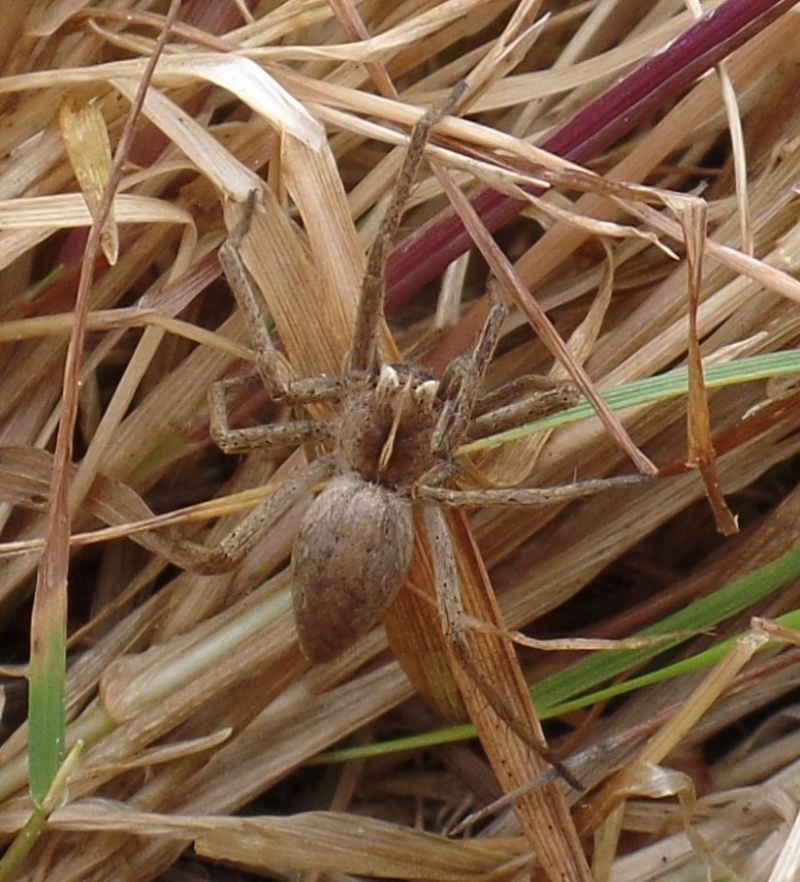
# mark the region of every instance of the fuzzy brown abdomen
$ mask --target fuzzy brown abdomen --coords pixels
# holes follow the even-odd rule
[[[301,524],[292,553],[292,594],[295,617],[301,649],[310,661],[319,662],[334,658],[373,627],[402,586],[409,569],[414,546],[413,517],[410,501],[382,487],[349,475],[334,479],[311,504]]]

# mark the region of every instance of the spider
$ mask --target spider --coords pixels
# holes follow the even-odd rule
[[[490,285],[491,310],[471,352],[452,361],[439,379],[410,364],[383,364],[377,347],[383,314],[386,263],[433,126],[452,110],[462,95],[457,87],[443,106],[427,111],[413,129],[398,180],[367,262],[353,337],[340,377],[323,376],[283,382],[277,370],[277,353],[266,329],[260,298],[238,252],[254,209],[253,193],[241,221],[220,249],[220,260],[255,344],[258,375],[271,398],[296,408],[322,402],[334,405],[339,415],[331,422],[308,418],[245,428],[230,427],[227,402],[231,389],[253,379],[241,376],[216,383],[209,396],[212,440],[226,453],[237,454],[257,449],[273,449],[311,442],[327,445],[328,449],[245,518],[196,569],[207,572],[230,568],[238,562],[299,495],[323,485],[303,517],[291,555],[292,599],[300,647],[312,664],[333,659],[375,626],[405,581],[414,548],[413,507],[420,504],[425,512],[439,506],[538,505],[592,494],[620,484],[641,481],[640,476],[593,480],[553,488],[459,489],[452,484],[460,469],[456,456],[461,444],[527,421],[543,404],[539,395],[513,404],[506,403],[526,381],[520,379],[486,396],[481,389],[508,310]],[[561,388],[544,393],[545,407],[563,406],[575,394]]]

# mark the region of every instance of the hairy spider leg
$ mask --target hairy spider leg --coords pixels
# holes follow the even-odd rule
[[[467,88],[467,83],[461,80],[441,105],[427,110],[412,131],[407,149],[392,196],[367,259],[367,265],[358,306],[353,338],[348,358],[348,369],[355,373],[367,372],[373,375],[378,373],[379,359],[377,350],[380,324],[383,318],[386,283],[386,267],[390,253],[395,244],[403,214],[433,128],[456,107]]]
[[[216,382],[212,387],[209,396],[210,434],[216,445],[226,454],[239,454],[262,448],[295,446],[311,441],[331,440],[333,434],[331,425],[327,420],[297,419],[279,423],[271,423],[235,429],[230,426],[227,400],[228,392],[258,379],[252,373]],[[292,406],[323,402],[339,402],[344,387],[338,378],[320,377],[312,381],[293,381],[285,386],[286,392],[278,401]]]
[[[547,744],[542,730],[534,716],[526,717],[520,715],[513,704],[474,661],[467,636],[469,626],[463,604],[456,560],[448,525],[442,509],[435,505],[422,505],[424,519],[433,552],[434,571],[437,587],[436,595],[439,614],[446,642],[456,662],[472,681],[489,704],[515,734],[538,751],[576,791],[581,791],[585,788],[554,755]]]
[[[284,398],[287,393],[286,385],[280,378],[278,367],[278,353],[267,330],[265,318],[262,309],[263,299],[256,293],[252,279],[239,254],[242,241],[250,227],[256,203],[257,191],[251,189],[241,216],[236,225],[219,248],[218,258],[253,341],[256,358],[256,370],[267,392],[274,399]]]
[[[314,487],[331,477],[336,472],[336,465],[332,456],[325,456],[314,461],[281,484],[275,492],[253,509],[214,547],[209,547],[178,536],[169,557],[175,563],[185,569],[206,575],[228,572],[246,557],[258,540],[268,532],[290,509],[298,498],[307,497],[310,501]]]
[[[490,285],[491,308],[471,354],[454,359],[446,368],[439,385],[439,397],[444,403],[443,411],[432,438],[432,447],[436,454],[451,459],[466,436],[472,413],[481,390],[487,370],[501,333],[503,323],[509,311],[497,294],[494,288]]]

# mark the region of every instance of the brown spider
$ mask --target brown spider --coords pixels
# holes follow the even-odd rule
[[[260,300],[239,255],[239,245],[248,228],[255,201],[252,197],[243,219],[220,250],[220,259],[255,342],[258,374],[271,398],[296,407],[324,401],[336,405],[339,416],[331,422],[308,419],[236,429],[229,425],[226,402],[229,390],[251,378],[237,378],[216,384],[210,396],[211,432],[214,440],[225,453],[241,453],[257,448],[284,447],[312,441],[327,443],[331,448],[249,515],[195,568],[207,572],[228,568],[244,557],[259,537],[277,521],[297,495],[325,483],[303,518],[292,552],[292,596],[300,647],[312,663],[334,658],[376,624],[405,581],[414,548],[412,507],[416,502],[429,514],[436,506],[537,505],[592,494],[619,484],[642,480],[639,476],[594,480],[547,489],[528,488],[463,490],[449,486],[460,468],[454,457],[461,444],[525,422],[543,403],[534,398],[504,405],[518,390],[520,380],[487,396],[480,392],[508,310],[490,286],[491,310],[471,353],[453,360],[438,380],[409,365],[381,364],[377,341],[383,314],[386,262],[431,130],[462,97],[458,87],[442,108],[429,110],[415,126],[393,196],[368,259],[354,333],[341,378],[321,377],[282,382],[277,371],[277,355],[264,324]],[[444,608],[445,632],[457,630],[454,617]],[[564,389],[551,391],[549,400],[564,401]],[[437,577],[441,580],[446,566],[439,560]],[[430,527],[442,522],[426,515]],[[453,602],[441,597],[440,608]],[[458,633],[446,634],[458,642]]]

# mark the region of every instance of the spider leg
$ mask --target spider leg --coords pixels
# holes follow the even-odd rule
[[[314,486],[332,475],[335,470],[335,464],[332,457],[323,457],[314,461],[280,486],[271,496],[255,508],[221,540],[217,546],[211,548],[181,537],[175,537],[174,547],[169,556],[170,560],[184,569],[205,574],[226,572],[236,566],[249,552],[260,538],[287,513],[296,499],[304,493],[310,493]]]
[[[515,398],[518,391],[525,391],[526,384],[520,381],[544,379],[532,376],[519,378],[501,387],[491,394],[489,405],[484,397],[480,398],[476,404],[477,415],[473,415],[466,433],[467,440],[472,441],[487,437],[563,411],[577,404],[581,396],[575,387],[564,384],[552,384],[547,388],[540,387],[538,391],[533,391],[521,398]],[[507,392],[506,404],[494,404],[502,401]],[[531,383],[529,388],[536,387]]]
[[[470,678],[489,704],[512,731],[544,757],[575,790],[583,791],[584,787],[553,755],[542,735],[534,731],[529,721],[521,717],[508,699],[486,675],[473,659],[469,646],[467,634],[468,624],[460,593],[456,560],[446,520],[440,508],[432,505],[424,505],[423,515],[432,547],[440,618],[447,644],[452,651],[457,663]]]
[[[324,420],[299,419],[286,422],[239,428],[231,428],[227,400],[227,393],[253,381],[254,377],[250,374],[223,380],[213,385],[209,394],[210,433],[216,445],[226,454],[246,453],[259,448],[279,448],[330,439],[332,431],[330,423]],[[342,382],[336,378],[320,377],[313,380],[295,381],[286,387],[286,394],[280,399],[283,404],[300,405],[324,401],[337,401],[342,395]]]
[[[256,291],[252,280],[240,256],[240,246],[251,224],[256,202],[256,190],[249,193],[241,218],[218,250],[218,258],[252,338],[256,356],[256,368],[266,390],[275,400],[284,397],[287,391],[285,383],[281,380],[278,368],[278,353],[267,330],[263,308],[263,300]]]
[[[491,286],[490,295],[493,301],[489,314],[477,340],[471,355],[455,359],[447,366],[440,382],[439,395],[444,404],[441,416],[434,431],[431,444],[435,454],[451,458],[465,437],[490,362],[499,338],[503,322],[508,312],[507,308]]]
[[[539,506],[553,504],[593,495],[616,487],[649,483],[652,478],[638,474],[606,478],[590,479],[576,483],[544,488],[505,488],[471,489],[462,490],[428,484],[420,484],[415,489],[415,497],[420,500],[426,500],[448,506],[472,508],[491,506],[499,507],[528,505]]]
[[[335,385],[339,389],[342,383],[325,377],[318,381],[298,380],[287,381],[282,378],[279,366],[280,356],[267,330],[267,317],[264,313],[264,301],[258,292],[240,254],[241,244],[250,227],[255,209],[257,192],[253,189],[249,194],[240,219],[218,250],[219,260],[252,339],[256,358],[256,371],[270,397],[275,400],[286,400],[290,403],[308,403],[329,399],[333,394],[328,390]]]
[[[358,309],[353,339],[349,355],[349,369],[356,373],[376,371],[378,334],[382,318],[386,284],[385,279],[387,261],[396,241],[403,213],[433,128],[454,109],[467,87],[466,81],[460,81],[441,105],[428,110],[414,126],[399,174],[397,183],[369,254]]]
[[[525,374],[515,378],[488,392],[481,394],[475,404],[475,415],[481,415],[510,406],[521,400],[542,395],[546,396],[551,393],[569,393],[577,398],[580,394],[573,384],[538,374]]]
[[[257,195],[255,190],[250,192],[241,217],[219,249],[219,259],[252,339],[256,358],[256,372],[271,399],[290,405],[304,405],[320,402],[335,402],[341,398],[343,383],[339,378],[327,377],[286,381],[280,374],[280,357],[267,330],[264,304],[240,255],[241,243],[251,224]],[[223,380],[213,385],[209,395],[210,432],[215,443],[226,453],[242,453],[258,448],[281,447],[328,439],[331,434],[328,424],[323,420],[301,419],[279,424],[242,428],[231,428],[227,404],[228,393],[251,381],[251,375]]]

